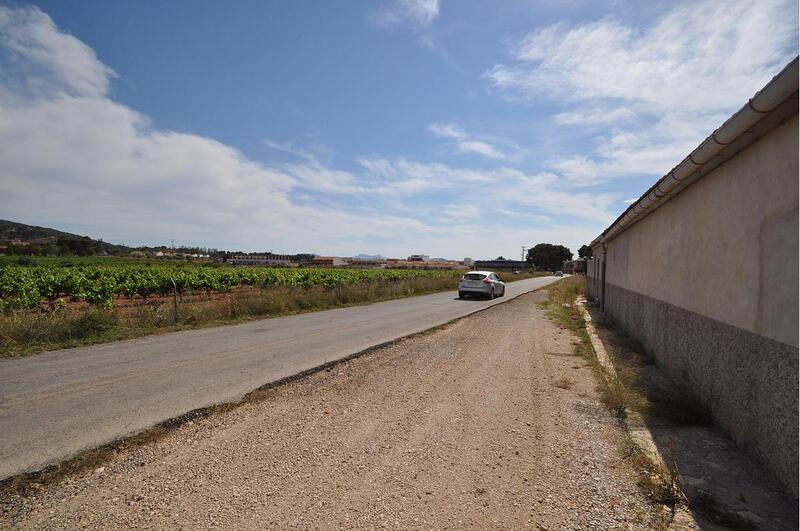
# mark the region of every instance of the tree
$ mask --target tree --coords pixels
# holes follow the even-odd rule
[[[592,258],[593,254],[593,251],[591,247],[587,245],[584,245],[579,248],[578,253],[579,257],[587,259]]]
[[[498,257],[494,260],[499,261],[506,261],[507,259],[501,255],[501,256]]]
[[[552,271],[561,269],[563,262],[572,259],[573,253],[567,248],[561,245],[550,244],[546,243],[541,243],[534,246],[528,250],[527,261],[531,265],[540,269]]]

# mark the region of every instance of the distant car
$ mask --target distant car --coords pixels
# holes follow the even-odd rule
[[[480,296],[491,299],[504,296],[505,292],[505,284],[500,276],[495,273],[487,271],[473,271],[464,274],[459,283],[458,292],[459,298],[463,299],[467,296],[474,295]]]
[[[556,271],[555,274],[555,276],[559,277],[563,277],[563,272],[561,271]]]

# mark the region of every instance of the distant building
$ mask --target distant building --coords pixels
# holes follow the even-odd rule
[[[406,260],[398,259],[388,259],[385,267],[395,269],[410,269],[433,270],[452,270],[465,269],[465,267],[462,263],[455,261],[448,261],[446,260],[438,261]]]
[[[479,270],[496,271],[500,270],[508,271],[523,270],[527,267],[526,262],[513,260],[478,260],[473,263],[472,269]]]
[[[269,252],[265,253],[233,253],[228,256],[226,261],[231,264],[238,265],[251,265],[274,266],[292,266],[291,257],[288,255],[280,255]]]
[[[467,257],[465,257],[462,262],[465,266],[470,267],[474,264],[475,261],[471,258]]]
[[[586,266],[586,259],[581,258],[573,260],[564,261],[562,265],[562,272],[569,274],[585,274],[587,269]]]
[[[312,260],[312,265],[315,267],[344,267],[350,265],[350,260],[346,258],[341,257],[329,256],[315,256]]]
[[[352,258],[351,263],[352,267],[365,268],[380,268],[385,267],[387,263],[387,259],[365,258]]]
[[[314,265],[313,261],[315,254],[302,253],[300,254],[295,254],[290,257],[292,262],[302,267],[310,267]]]
[[[417,262],[426,262],[430,260],[430,255],[415,254],[414,255],[410,255],[407,259],[408,261]]]

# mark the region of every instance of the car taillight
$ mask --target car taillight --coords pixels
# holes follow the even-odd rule
[[[484,284],[489,285],[491,284],[491,281],[488,279],[484,279],[483,282]]]

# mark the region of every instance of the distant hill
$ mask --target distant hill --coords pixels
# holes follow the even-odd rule
[[[387,259],[381,255],[380,255],[359,254],[355,256],[353,258],[364,260],[382,260]]]
[[[121,245],[112,244],[91,238],[50,228],[24,224],[6,220],[0,220],[0,244],[8,254],[35,255],[75,255],[84,256],[101,254],[116,255],[130,252],[131,248]]]
[[[50,237],[55,238],[71,238],[75,239],[84,238],[83,236],[65,232],[50,228],[28,225],[6,220],[0,220],[0,241],[5,242],[16,239],[27,241],[46,238]]]

